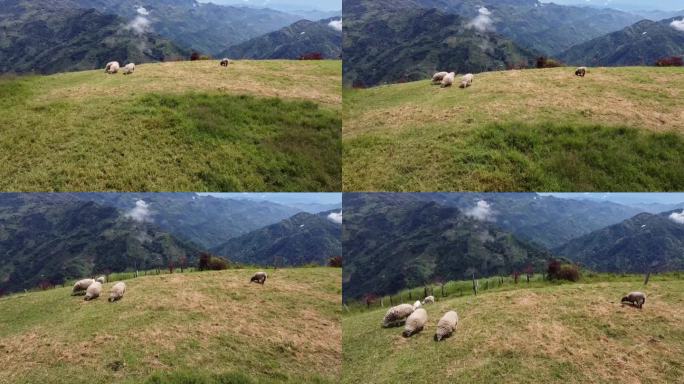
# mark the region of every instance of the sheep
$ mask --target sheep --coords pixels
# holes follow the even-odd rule
[[[414,312],[414,307],[410,304],[399,304],[399,305],[389,308],[384,317],[383,322],[383,328],[393,327],[400,325],[404,323],[406,318]]]
[[[258,272],[254,274],[251,279],[250,282],[255,282],[263,285],[265,283],[267,276],[268,275],[264,272]]]
[[[454,311],[449,311],[438,322],[436,331],[434,337],[434,341],[441,341],[442,339],[450,337],[454,331],[458,323],[459,319],[457,313]]]
[[[629,303],[629,304],[641,309],[646,300],[645,295],[644,293],[640,292],[631,292],[626,296],[624,296],[621,300],[622,303]]]
[[[84,300],[88,301],[96,298],[100,296],[102,289],[102,285],[99,281],[95,281],[87,288],[86,293]]]
[[[106,277],[104,276],[100,276],[96,278],[95,281],[100,282],[102,284],[104,284],[106,281]]]
[[[133,74],[133,73],[135,70],[135,65],[134,63],[130,63],[123,67],[123,74],[126,75]]]
[[[430,296],[425,297],[423,301],[422,302],[423,305],[429,304],[433,304],[435,301],[435,300],[434,296],[430,295]]]
[[[72,294],[73,295],[83,295],[88,288],[95,280],[91,279],[83,279],[76,282],[73,287]]]
[[[420,301],[418,300],[414,302],[413,306],[414,310],[415,310],[421,307],[422,306]]]
[[[471,86],[474,78],[474,75],[469,73],[463,76],[459,87],[462,88],[466,88]]]
[[[120,68],[120,64],[116,61],[112,61],[112,62],[107,63],[105,70],[106,73],[111,74],[116,74]]]
[[[112,287],[110,292],[110,296],[108,300],[109,302],[113,302],[121,299],[123,296],[125,292],[126,288],[126,286],[124,282],[118,282]]]
[[[444,76],[444,77],[441,82],[441,88],[449,87],[453,84],[455,77],[455,73],[453,72],[451,72]]]
[[[231,60],[227,58],[223,58],[220,62],[220,65],[224,67],[228,67],[231,62]]]
[[[435,73],[432,78],[432,84],[434,85],[441,84],[442,81],[445,76],[448,75],[448,72],[437,72],[439,73]]]
[[[583,77],[586,75],[587,69],[586,67],[582,66],[583,67],[578,67],[575,72],[575,76]]]
[[[428,317],[426,310],[422,308],[418,308],[406,319],[404,331],[402,334],[405,337],[409,337],[416,333],[420,332],[423,328],[427,322]]]

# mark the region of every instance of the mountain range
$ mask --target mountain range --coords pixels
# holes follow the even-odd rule
[[[569,64],[596,66],[620,66],[643,65],[653,65],[660,59],[676,56],[684,57],[684,23],[681,30],[674,28],[672,23],[682,18],[670,18],[656,22],[649,20],[643,20],[619,31],[608,34],[575,46],[557,56],[563,61]]]
[[[490,194],[454,193],[416,194],[350,193],[344,195],[345,218],[342,237],[344,252],[343,284],[345,297],[357,298],[366,293],[386,294],[432,282],[467,278],[474,273],[478,276],[505,275],[532,266],[537,272],[545,270],[548,259],[558,258],[578,263],[595,271],[621,273],[642,273],[650,270],[657,272],[684,269],[684,214],[682,209],[655,214],[643,212],[640,208],[608,202],[565,199],[528,193],[494,193]]]
[[[331,257],[342,255],[341,234],[342,226],[329,218],[333,211],[313,214],[303,212],[277,223],[231,239],[226,242],[212,249],[213,253],[226,256],[230,259],[245,263],[252,263],[266,265],[280,264],[286,266],[290,265],[323,264]]]
[[[314,22],[307,20],[301,20],[287,27],[230,47],[219,55],[236,59],[297,59],[308,54],[319,53],[325,59],[339,59],[341,55],[342,37],[341,22],[339,18],[330,18]]]
[[[290,207],[265,201],[235,200],[184,193],[73,193],[46,194],[38,193],[0,193],[0,290],[13,291],[35,287],[41,281],[60,283],[65,280],[110,271],[115,272],[134,269],[165,268],[171,260],[177,263],[182,258],[187,259],[187,265],[195,265],[198,253],[214,248],[232,262],[269,266],[274,264],[274,256],[278,256],[281,265],[325,264],[329,257],[341,255],[340,223],[328,218],[331,212],[312,214]]]

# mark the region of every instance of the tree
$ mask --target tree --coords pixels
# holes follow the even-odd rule
[[[201,54],[197,52],[193,51],[190,57],[191,62],[192,61],[195,61],[200,60],[201,56]]]
[[[187,265],[187,257],[184,255],[179,258],[179,266],[181,270],[181,273],[185,272],[184,271],[184,269]]]
[[[172,258],[168,260],[168,265],[169,273],[172,275],[175,269],[175,264]]]
[[[199,257],[198,269],[201,271],[207,270],[209,265],[209,262],[211,257],[210,253],[202,252]]]

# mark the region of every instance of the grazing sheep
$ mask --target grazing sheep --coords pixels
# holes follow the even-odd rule
[[[223,58],[220,62],[220,65],[224,67],[228,67],[231,62],[231,60],[227,58]]]
[[[450,337],[454,331],[458,323],[459,319],[457,313],[454,311],[449,311],[438,322],[436,331],[434,337],[434,341],[441,341],[442,339]]]
[[[104,276],[100,276],[96,278],[95,281],[100,282],[102,284],[104,284],[106,281],[106,277]]]
[[[95,281],[87,288],[86,293],[84,300],[88,301],[96,298],[100,296],[102,289],[102,285],[99,281]]]
[[[407,319],[405,325],[404,332],[401,334],[405,337],[409,337],[416,333],[420,332],[423,328],[427,322],[428,317],[426,311],[422,308],[417,308]]]
[[[451,72],[444,76],[441,82],[441,88],[449,87],[452,86],[455,79],[455,73],[453,72]]]
[[[78,281],[73,285],[72,295],[83,295],[88,288],[95,280],[93,279],[83,279]]]
[[[122,299],[126,289],[126,286],[124,282],[118,282],[112,287],[110,292],[110,296],[108,300],[109,302],[113,302]]]
[[[463,76],[459,87],[462,88],[466,88],[471,86],[474,78],[474,75],[472,74],[467,74]]]
[[[584,67],[578,67],[575,72],[575,75],[580,77],[584,77],[586,74],[587,68],[583,66]]]
[[[133,73],[135,70],[135,65],[134,63],[130,63],[123,67],[123,74],[126,75],[133,74]]]
[[[425,297],[423,301],[422,302],[423,305],[429,304],[433,304],[435,301],[435,300],[434,296],[430,295],[430,296]]]
[[[640,292],[630,292],[628,295],[623,297],[621,301],[623,303],[627,303],[627,302],[641,309],[646,300],[645,295],[644,293]]]
[[[441,84],[442,81],[445,76],[448,75],[448,72],[437,72],[439,73],[435,73],[432,78],[432,84],[434,85]]]
[[[111,74],[116,74],[120,68],[120,64],[116,61],[112,61],[112,62],[107,63],[105,70],[106,73]]]
[[[414,310],[415,310],[421,307],[422,306],[420,301],[418,300],[414,302],[413,306]]]
[[[414,307],[409,304],[401,304],[390,308],[386,313],[383,320],[383,328],[394,327],[402,324],[409,315],[414,312]]]
[[[258,272],[254,274],[250,281],[251,282],[255,282],[263,285],[265,283],[267,276],[268,275],[264,272]]]

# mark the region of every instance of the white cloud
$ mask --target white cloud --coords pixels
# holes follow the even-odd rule
[[[151,26],[150,20],[143,16],[136,16],[132,21],[128,23],[126,27],[134,31],[139,34],[141,34],[149,31]]]
[[[677,30],[684,32],[684,18],[681,20],[673,20],[670,24],[671,27]]]
[[[484,200],[481,200],[477,202],[476,206],[472,208],[465,211],[465,215],[476,219],[480,221],[494,221],[495,212],[493,210],[490,204]]]
[[[472,20],[472,21],[468,23],[468,27],[473,28],[481,32],[492,31],[494,30],[492,17],[490,17],[492,13],[485,7],[481,7],[478,11],[479,15]]]
[[[136,9],[136,10],[139,15],[141,15],[145,16],[149,15],[149,11],[147,9],[142,6],[141,6]]]
[[[328,23],[328,26],[338,31],[342,31],[343,26],[342,21],[342,19],[338,20],[333,20]]]
[[[684,224],[684,210],[680,213],[673,212],[669,217],[670,219],[676,223],[680,224]]]
[[[328,220],[338,224],[342,224],[343,218],[342,212],[339,213],[333,212],[327,216]]]
[[[127,212],[125,216],[134,220],[138,222],[151,222],[153,221],[151,217],[152,215],[148,204],[143,200],[138,200],[135,207],[128,212]]]

